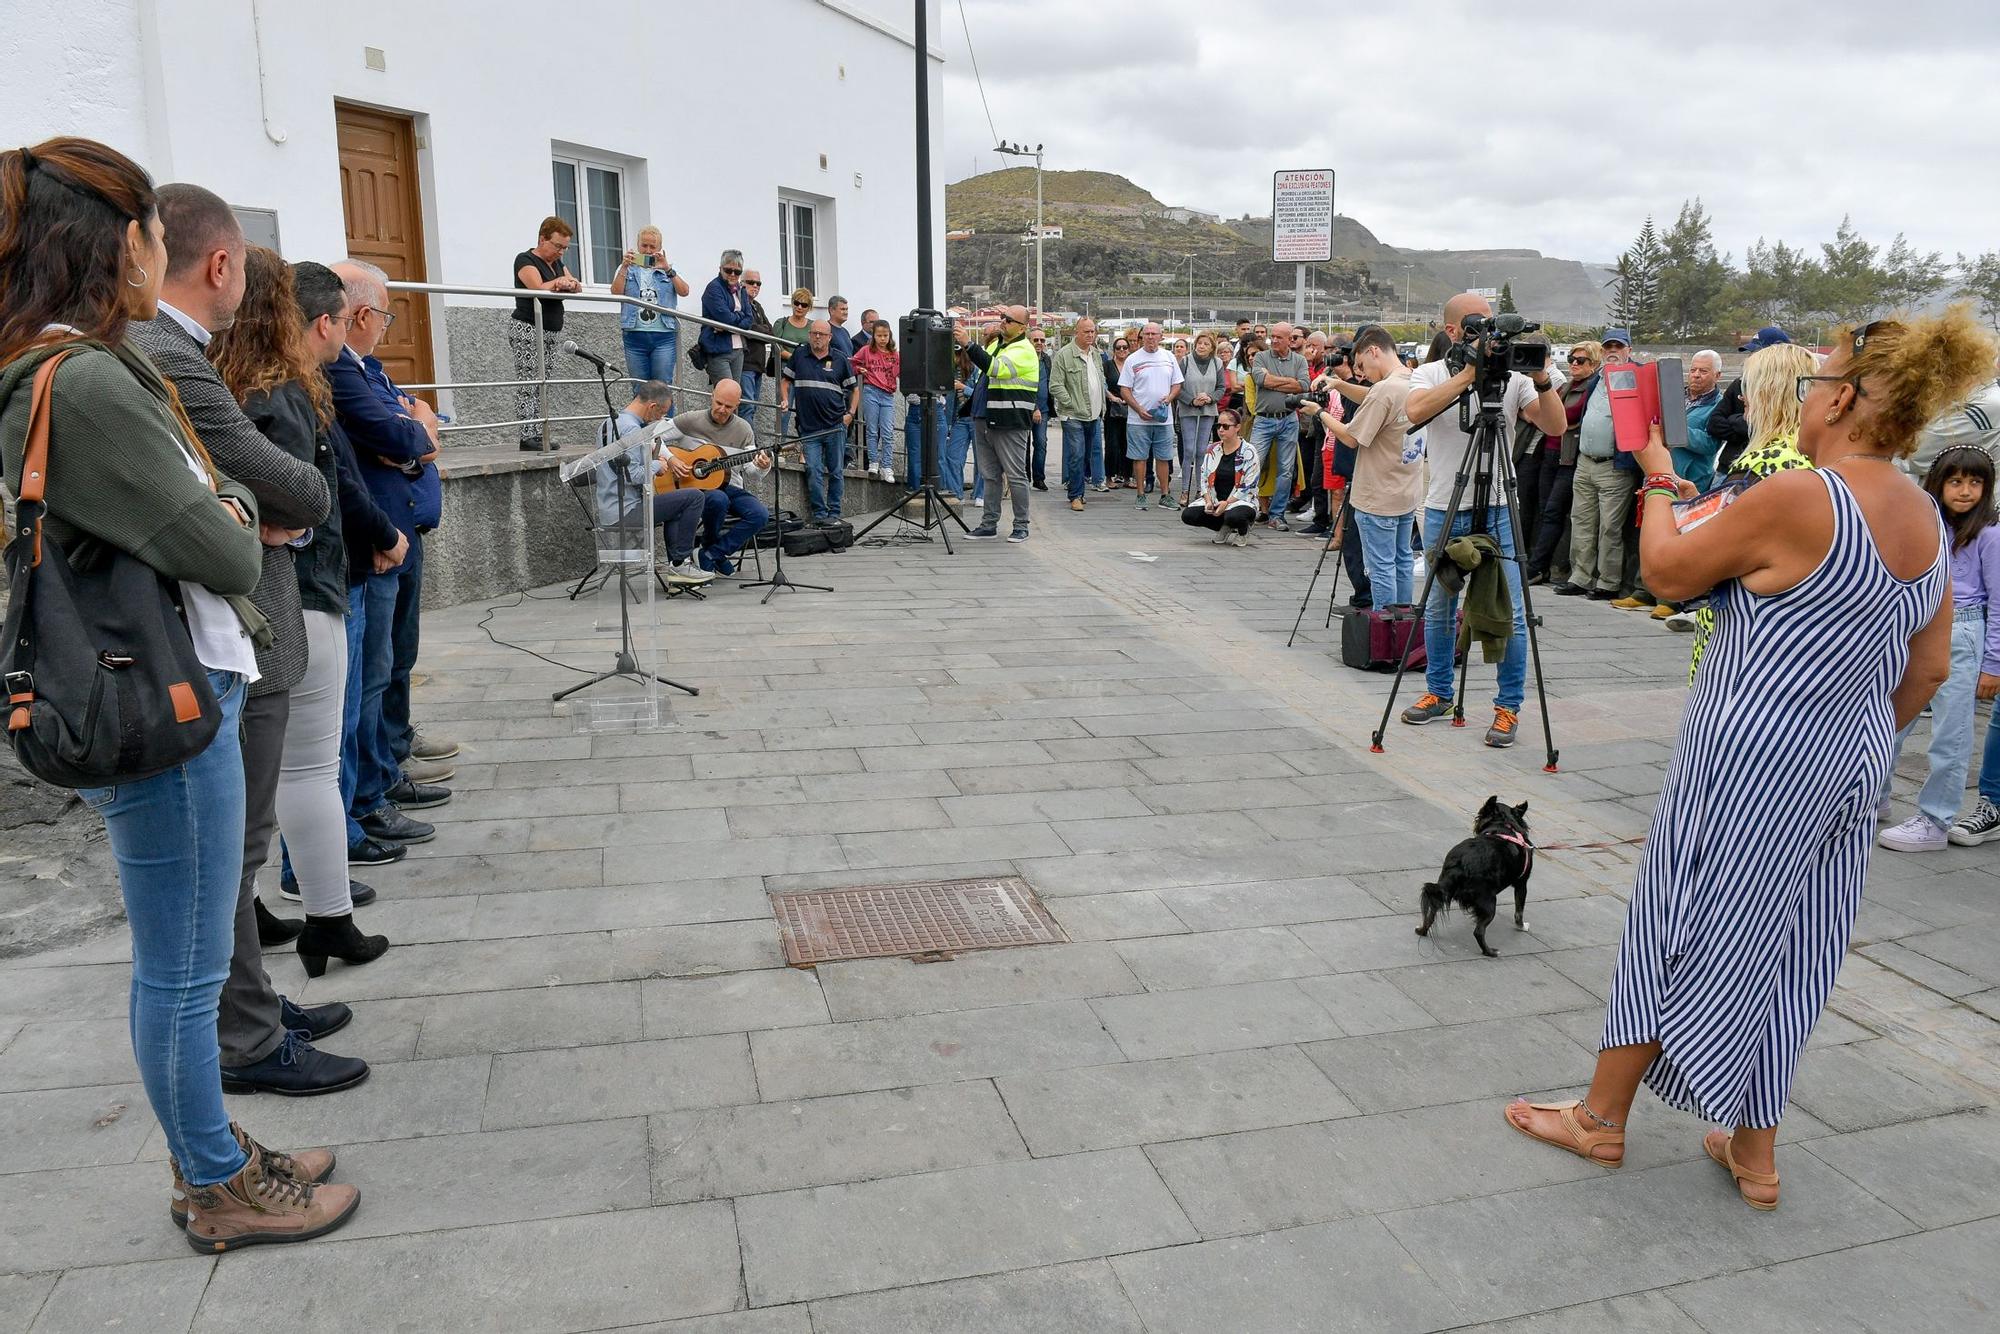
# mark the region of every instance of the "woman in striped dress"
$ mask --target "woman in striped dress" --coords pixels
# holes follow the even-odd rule
[[[1641,555],[1650,589],[1675,602],[1715,590],[1717,629],[1692,688],[1628,910],[1596,1070],[1585,1099],[1563,1104],[1512,1103],[1504,1112],[1514,1129],[1613,1168],[1623,1162],[1625,1121],[1642,1080],[1665,1102],[1720,1124],[1703,1145],[1753,1208],[1775,1208],[1779,1189],[1773,1147],[1798,1057],[1845,956],[1873,840],[1875,799],[1892,758],[1895,732],[1914,718],[1949,673],[1949,555],[1936,507],[1893,463],[1913,450],[1920,427],[1991,375],[1993,343],[1961,306],[1933,319],[1878,321],[1843,337],[1818,374],[1797,377],[1803,406],[1799,446],[1816,468],[1769,476],[1706,524],[1682,534],[1673,525],[1671,457],[1658,440],[1638,456],[1646,475]]]

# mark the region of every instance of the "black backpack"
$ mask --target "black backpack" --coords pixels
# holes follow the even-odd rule
[[[0,679],[6,694],[7,736],[23,768],[46,783],[69,788],[102,787],[149,778],[190,760],[212,744],[222,716],[167,580],[133,555],[99,544],[88,562],[72,563],[57,541],[42,531],[53,374],[69,352],[50,355],[36,370],[18,494],[18,532],[5,551],[10,600],[0,650]]]

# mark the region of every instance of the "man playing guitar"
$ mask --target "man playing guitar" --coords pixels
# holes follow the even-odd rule
[[[755,483],[769,473],[773,462],[769,451],[755,450],[754,434],[748,422],[737,413],[743,396],[741,386],[730,378],[716,383],[709,406],[684,409],[673,417],[672,423],[688,445],[712,445],[728,456],[749,455],[748,461],[730,469],[721,486],[696,493],[702,495],[701,548],[696,557],[700,569],[723,575],[734,574],[734,558],[769,521],[767,506],[736,482],[739,476]]]
[[[692,554],[703,512],[700,491],[654,490],[652,479],[663,474],[678,478],[692,475],[691,466],[664,453],[651,451],[641,438],[616,459],[597,468],[593,480],[600,529],[619,528],[621,497],[626,505],[643,504],[650,495],[652,521],[664,532],[669,563],[664,575],[669,584],[686,587],[709,583],[715,576],[697,566]],[[599,444],[623,438],[659,421],[671,405],[672,387],[660,381],[640,381],[632,400],[617,416],[615,427],[609,422],[599,427]]]

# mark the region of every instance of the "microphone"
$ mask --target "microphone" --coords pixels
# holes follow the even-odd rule
[[[566,340],[561,345],[561,350],[585,360],[594,366],[600,373],[608,374],[612,371],[605,359],[581,347],[573,340]]]

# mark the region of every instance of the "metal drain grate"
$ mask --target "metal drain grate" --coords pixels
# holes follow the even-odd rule
[[[1067,937],[1026,882],[1017,877],[859,886],[832,890],[775,894],[771,897],[788,963],[796,967],[849,959],[939,954],[1066,941]]]

